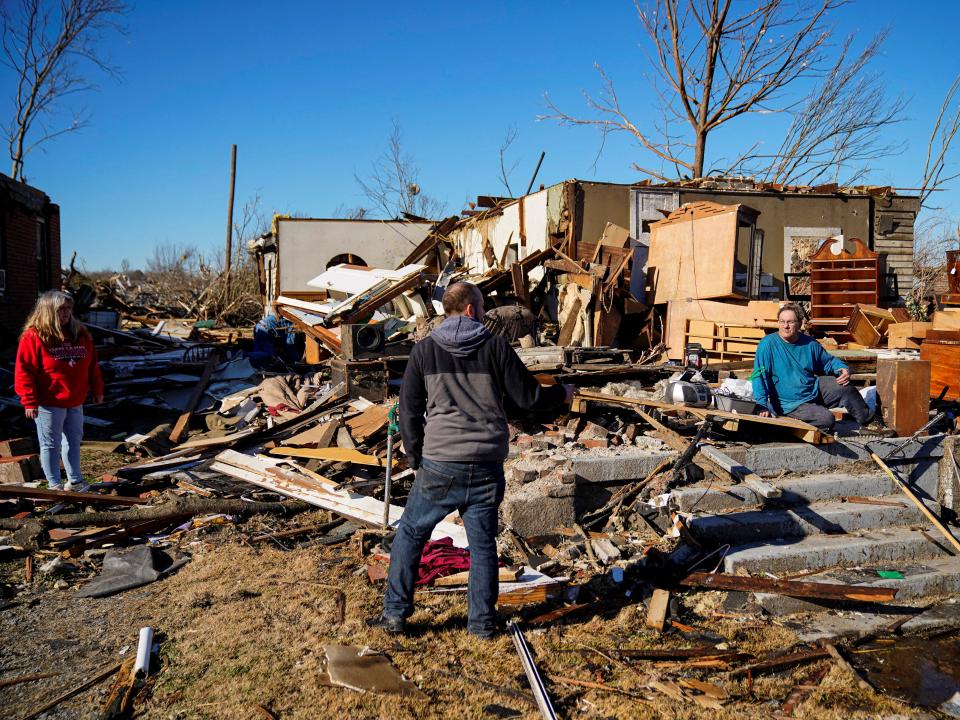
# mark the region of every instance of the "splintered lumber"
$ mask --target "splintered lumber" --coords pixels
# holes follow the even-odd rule
[[[895,598],[897,590],[888,588],[822,583],[803,582],[700,572],[693,572],[677,581],[680,586],[708,588],[719,590],[774,593],[793,597],[829,600],[852,600],[881,603],[890,602]]]
[[[620,648],[605,650],[607,654],[616,655],[626,659],[635,660],[684,660],[707,657],[714,657],[729,654],[718,650],[713,646],[704,646],[702,647],[676,649],[650,648]]]
[[[646,626],[659,631],[663,631],[667,613],[669,609],[670,593],[666,590],[660,588],[656,588],[649,603],[646,621]]]
[[[689,414],[702,419],[716,418],[724,422],[724,428],[734,430],[738,423],[745,422],[787,431],[807,442],[814,444],[823,444],[833,442],[832,438],[822,433],[814,426],[789,417],[763,417],[729,412],[711,408],[697,408],[673,404],[663,401],[644,398],[631,398],[605,394],[587,390],[578,390],[575,398],[584,401],[590,401],[619,406],[651,408]]]
[[[36,681],[56,676],[59,673],[40,673],[36,674],[25,675],[4,679],[0,679],[0,688],[12,686],[19,684]]]
[[[22,720],[33,720],[42,715],[62,702],[99,683],[116,673],[121,669],[121,662],[111,665],[84,682],[63,693],[24,717]]]
[[[349,419],[346,423],[352,437],[357,443],[363,443],[370,437],[386,427],[389,421],[389,406],[379,405],[373,405],[365,410],[359,415]]]
[[[336,447],[326,448],[296,448],[278,447],[270,450],[270,453],[278,456],[328,460],[336,462],[348,462],[356,464],[378,467],[386,467],[386,459],[363,453],[354,449]],[[393,460],[393,467],[397,467],[399,461]]]
[[[702,445],[700,450],[705,456],[728,472],[735,480],[743,483],[761,497],[768,500],[778,498],[782,495],[781,490],[766,482],[749,468],[738,463],[716,448],[708,445]]]
[[[209,383],[212,375],[219,363],[219,352],[215,349],[210,352],[200,379],[197,383],[186,404],[186,411],[180,415],[170,434],[169,439],[172,444],[177,444],[187,428],[194,411]]]
[[[841,654],[834,644],[824,642],[823,646],[839,667],[840,667],[853,678],[861,689],[869,693],[875,690],[853,667]]]
[[[434,586],[446,587],[466,585],[469,579],[469,571],[463,571],[438,578],[433,581]],[[520,568],[515,568],[501,567],[498,572],[498,578],[499,582],[513,582],[517,581],[522,572]]]
[[[338,421],[328,421],[320,423],[315,426],[293,436],[283,441],[282,444],[289,447],[300,447],[311,446],[321,448],[329,447],[338,429],[339,425]]]
[[[71,502],[81,504],[137,505],[144,502],[136,497],[120,496],[86,492],[58,491],[15,485],[0,485],[0,498],[9,497],[38,500],[45,500],[57,502]]]
[[[956,550],[960,551],[960,542],[952,533],[926,506],[922,501],[875,453],[871,452],[870,455],[874,461],[895,483],[898,487],[907,497],[924,515],[934,526],[951,544]]]
[[[775,672],[805,663],[822,660],[830,657],[830,653],[824,649],[813,649],[815,650],[802,651],[783,655],[743,666],[728,672],[728,678],[734,678],[746,675],[757,675],[770,672]]]
[[[383,517],[383,502],[377,499],[340,489],[331,481],[307,475],[294,468],[286,471],[283,460],[262,455],[251,456],[231,450],[225,450],[218,455],[211,468],[215,471],[334,512],[372,527],[380,527]],[[467,548],[466,530],[460,525],[447,521],[441,521],[433,532],[432,539],[451,537],[455,546]],[[397,527],[404,508],[390,504],[389,513],[390,526]]]

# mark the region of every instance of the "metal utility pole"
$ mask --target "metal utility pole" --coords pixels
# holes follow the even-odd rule
[[[229,301],[231,285],[232,232],[233,228],[233,214],[236,170],[237,148],[237,144],[232,144],[231,164],[230,183],[226,237],[225,276],[226,300]]]

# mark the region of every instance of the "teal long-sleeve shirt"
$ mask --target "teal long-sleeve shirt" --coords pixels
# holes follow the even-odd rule
[[[822,375],[835,375],[848,366],[844,362],[826,352],[818,342],[808,335],[801,334],[793,344],[784,340],[777,333],[771,333],[761,340],[757,349],[752,380],[755,401],[777,415],[787,414],[802,404],[818,397],[818,377]]]

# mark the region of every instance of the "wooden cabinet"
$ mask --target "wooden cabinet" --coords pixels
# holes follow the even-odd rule
[[[877,390],[881,405],[884,422],[888,428],[895,429],[898,437],[909,437],[927,422],[929,413],[929,393],[931,377],[931,363],[923,360],[878,359],[877,364]]]
[[[810,326],[833,337],[839,342],[846,342],[851,338],[846,330],[855,305],[878,305],[880,289],[878,254],[870,250],[861,240],[855,238],[849,241],[852,246],[851,250],[844,249],[843,244],[829,238],[809,260],[811,288]]]

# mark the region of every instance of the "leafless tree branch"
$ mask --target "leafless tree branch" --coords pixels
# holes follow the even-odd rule
[[[370,174],[365,178],[355,173],[355,179],[364,194],[371,203],[371,209],[387,218],[400,217],[404,212],[430,219],[443,217],[446,205],[438,199],[422,193],[419,181],[419,171],[412,157],[403,150],[403,131],[398,119],[394,118],[387,148],[373,163]]]
[[[513,197],[513,192],[509,183],[509,178],[516,168],[519,162],[517,159],[507,170],[506,163],[506,155],[509,149],[516,140],[519,134],[515,124],[507,128],[504,138],[499,148],[499,178],[507,192],[508,196]]]
[[[960,173],[945,175],[948,153],[960,127],[960,75],[958,75],[947,90],[931,132],[928,144],[919,195],[922,206],[925,205],[931,194],[953,179],[960,177]]]
[[[2,27],[2,50],[0,61],[14,72],[18,82],[12,94],[14,115],[4,126],[11,163],[11,174],[14,179],[24,180],[24,160],[29,151],[56,137],[85,127],[88,121],[75,114],[69,125],[57,127],[56,112],[68,96],[96,88],[85,72],[91,69],[114,76],[119,76],[119,70],[105,59],[99,47],[104,37],[112,32],[126,32],[120,22],[129,9],[123,0],[40,0],[9,0],[0,5],[0,23]],[[37,139],[27,142],[36,123],[43,130]]]

